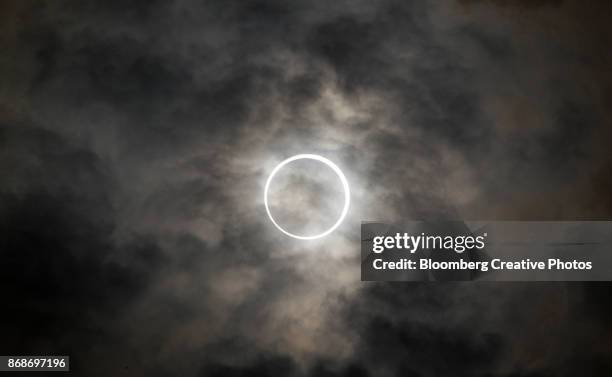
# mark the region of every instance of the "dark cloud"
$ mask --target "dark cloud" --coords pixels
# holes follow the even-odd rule
[[[121,253],[110,237],[114,228],[113,211],[107,195],[114,185],[102,161],[89,151],[71,145],[53,133],[26,125],[13,126],[4,124],[1,129],[2,170],[5,178],[0,203],[0,225],[2,260],[0,278],[5,289],[3,309],[0,314],[4,325],[1,346],[3,352],[22,354],[30,353],[49,354],[60,352],[90,354],[94,343],[113,350],[115,344],[122,349],[121,337],[114,329],[115,318],[150,284],[151,276],[159,269],[164,260],[159,248],[152,239],[135,239],[124,247],[130,252],[120,261]],[[77,360],[76,371],[82,368]]]
[[[609,150],[611,98],[609,5],[571,1],[387,1],[321,2],[295,1],[168,1],[4,2],[0,7],[0,178],[0,280],[6,294],[0,311],[3,354],[70,354],[77,375],[320,376],[549,376],[604,375],[610,368],[608,284],[365,284],[358,281],[358,223],[362,220],[421,218],[520,219],[609,219],[612,157]],[[328,239],[308,244],[293,242],[275,231],[267,219],[261,197],[265,177],[275,163],[295,153],[323,153],[343,167],[353,189],[352,208],[344,225]],[[294,201],[300,190],[325,194],[319,183],[303,181],[293,186],[289,200],[300,215],[331,217],[336,209],[332,199]]]
[[[532,8],[536,8],[554,6],[560,6],[564,0],[459,0],[463,3],[468,4],[476,4],[480,3],[485,4],[489,4],[506,7]]]

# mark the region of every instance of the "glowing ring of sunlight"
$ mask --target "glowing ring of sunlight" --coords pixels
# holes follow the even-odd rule
[[[279,231],[289,236],[297,239],[306,240],[318,239],[327,235],[334,231],[342,222],[346,216],[350,205],[350,191],[347,179],[346,178],[338,166],[328,159],[319,155],[311,154],[300,154],[288,158],[277,165],[271,173],[266,182],[264,192],[264,202],[267,213],[271,221]],[[344,205],[341,214],[335,224],[322,233],[310,236],[303,236],[292,233],[282,228],[274,219],[269,208],[268,201],[268,192],[270,184],[277,173],[285,166],[290,163],[302,159],[309,159],[321,162],[328,166],[336,173],[342,184],[344,192]]]

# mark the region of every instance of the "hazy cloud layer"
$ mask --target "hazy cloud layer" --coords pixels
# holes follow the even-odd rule
[[[359,221],[438,218],[554,220],[609,219],[612,212],[612,156],[609,149],[612,99],[610,6],[572,1],[375,1],[330,2],[294,1],[174,1],[4,2],[0,7],[0,276],[3,289],[1,354],[71,354],[75,373],[84,375],[311,376],[554,376],[599,375],[611,369],[608,285],[548,284],[367,284],[359,281]],[[281,160],[297,153],[321,153],[342,167],[351,185],[352,207],[344,224],[326,239],[305,243],[281,235],[266,218],[262,191],[268,173]],[[338,215],[337,191],[314,178],[312,165],[289,179],[290,190],[278,202],[293,204],[284,218],[295,227],[316,216],[328,219]]]

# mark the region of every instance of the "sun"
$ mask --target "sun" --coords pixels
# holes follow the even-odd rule
[[[278,164],[271,172],[266,182],[264,190],[264,200],[265,208],[269,218],[276,228],[286,235],[296,239],[305,240],[311,240],[321,238],[333,232],[342,222],[347,215],[350,204],[350,190],[348,182],[345,176],[339,167],[330,160],[322,156],[314,154],[300,154],[288,158]],[[276,174],[285,166],[295,161],[303,159],[314,160],[323,163],[334,171],[340,180],[344,191],[344,205],[341,214],[335,223],[328,229],[321,233],[313,235],[300,235],[292,233],[286,230],[277,223],[271,213],[268,202],[268,190]]]

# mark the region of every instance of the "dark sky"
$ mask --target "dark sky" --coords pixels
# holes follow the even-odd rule
[[[359,280],[359,222],[365,220],[452,218],[480,220],[553,220],[612,219],[612,7],[610,2],[569,0],[357,1],[13,1],[0,1],[0,342],[0,355],[70,354],[74,376],[280,376],[287,377],[384,376],[489,376],[510,377],[610,375],[612,368],[612,309],[608,284],[554,283],[364,283]],[[307,244],[281,235],[266,218],[262,192],[267,175],[277,162],[297,153],[320,153],[340,164],[351,183],[352,207],[343,225],[329,237]],[[328,215],[334,206],[306,198],[295,202],[295,213]]]

